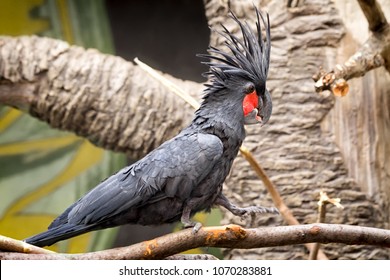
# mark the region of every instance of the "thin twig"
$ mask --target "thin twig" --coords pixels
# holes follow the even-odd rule
[[[320,194],[320,198],[317,204],[318,204],[318,210],[319,214],[317,222],[320,223],[325,223],[326,213],[326,208],[327,204],[332,204],[338,208],[345,208],[340,204],[341,199],[339,198],[335,198],[333,199],[329,198],[325,191],[321,191]],[[319,251],[320,245],[320,243],[315,243],[312,248],[310,252],[309,259],[312,260],[316,260]]]
[[[196,110],[198,109],[200,105],[198,101],[196,100],[191,96],[182,90],[175,84],[161,75],[154,69],[138,59],[139,58],[135,58],[134,61],[139,67],[150,75],[173,92],[175,94],[181,98],[190,105]]]

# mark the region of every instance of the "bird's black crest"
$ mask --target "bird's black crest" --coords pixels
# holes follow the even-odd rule
[[[230,16],[240,27],[243,39],[240,39],[228,31],[226,27],[222,25],[223,31],[218,33],[226,39],[225,45],[229,48],[230,53],[225,52],[217,48],[211,46],[208,50],[209,54],[202,54],[197,56],[214,60],[203,63],[210,67],[210,70],[204,74],[210,77],[212,84],[208,86],[205,97],[209,94],[227,86],[227,82],[232,77],[239,77],[247,80],[252,81],[256,84],[261,83],[265,84],[268,72],[271,46],[270,39],[270,27],[268,14],[266,14],[267,20],[265,20],[263,15],[255,7],[257,19],[257,35],[252,31],[247,22],[242,23],[232,12]],[[266,36],[264,39],[262,35],[260,18],[264,25]]]

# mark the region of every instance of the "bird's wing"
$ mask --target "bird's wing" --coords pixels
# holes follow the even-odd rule
[[[165,143],[142,159],[132,165],[124,168],[101,183],[70,207],[51,224],[50,228],[54,227],[67,222],[74,224],[86,224],[97,223],[120,213],[166,197],[179,197],[184,200],[189,197],[194,187],[202,181],[221,157],[223,150],[222,142],[218,137],[208,134],[194,133],[192,134],[181,134]]]

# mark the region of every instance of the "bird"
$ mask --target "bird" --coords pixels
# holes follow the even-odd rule
[[[209,45],[208,53],[199,55],[210,69],[205,74],[209,81],[205,83],[201,105],[195,112],[192,122],[175,137],[165,142],[135,163],[125,167],[103,181],[70,206],[49,225],[48,230],[23,240],[27,243],[40,247],[49,246],[59,241],[71,238],[88,232],[127,224],[156,225],[181,221],[184,228],[193,228],[194,234],[203,226],[191,219],[194,214],[201,211],[210,211],[211,207],[222,206],[235,215],[242,217],[255,213],[278,213],[277,208],[257,206],[240,207],[232,203],[223,193],[223,184],[231,169],[232,165],[245,138],[245,125],[263,125],[268,122],[272,111],[272,100],[266,85],[270,59],[271,43],[269,14],[260,12],[255,6],[257,23],[254,31],[246,21],[241,22],[231,10],[229,16],[238,25],[242,38],[233,34],[223,24],[220,31],[215,30],[224,40],[225,51]],[[264,24],[265,35],[262,34],[261,24]]]

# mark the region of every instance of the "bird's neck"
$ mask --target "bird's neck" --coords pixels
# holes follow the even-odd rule
[[[195,117],[190,127],[191,128],[203,133],[213,134],[220,138],[223,143],[225,149],[238,150],[242,143],[245,137],[244,121],[243,116],[242,109],[236,106],[232,106],[232,104],[226,104],[226,106],[221,105],[216,107],[215,104],[204,103],[198,111],[196,112]]]

